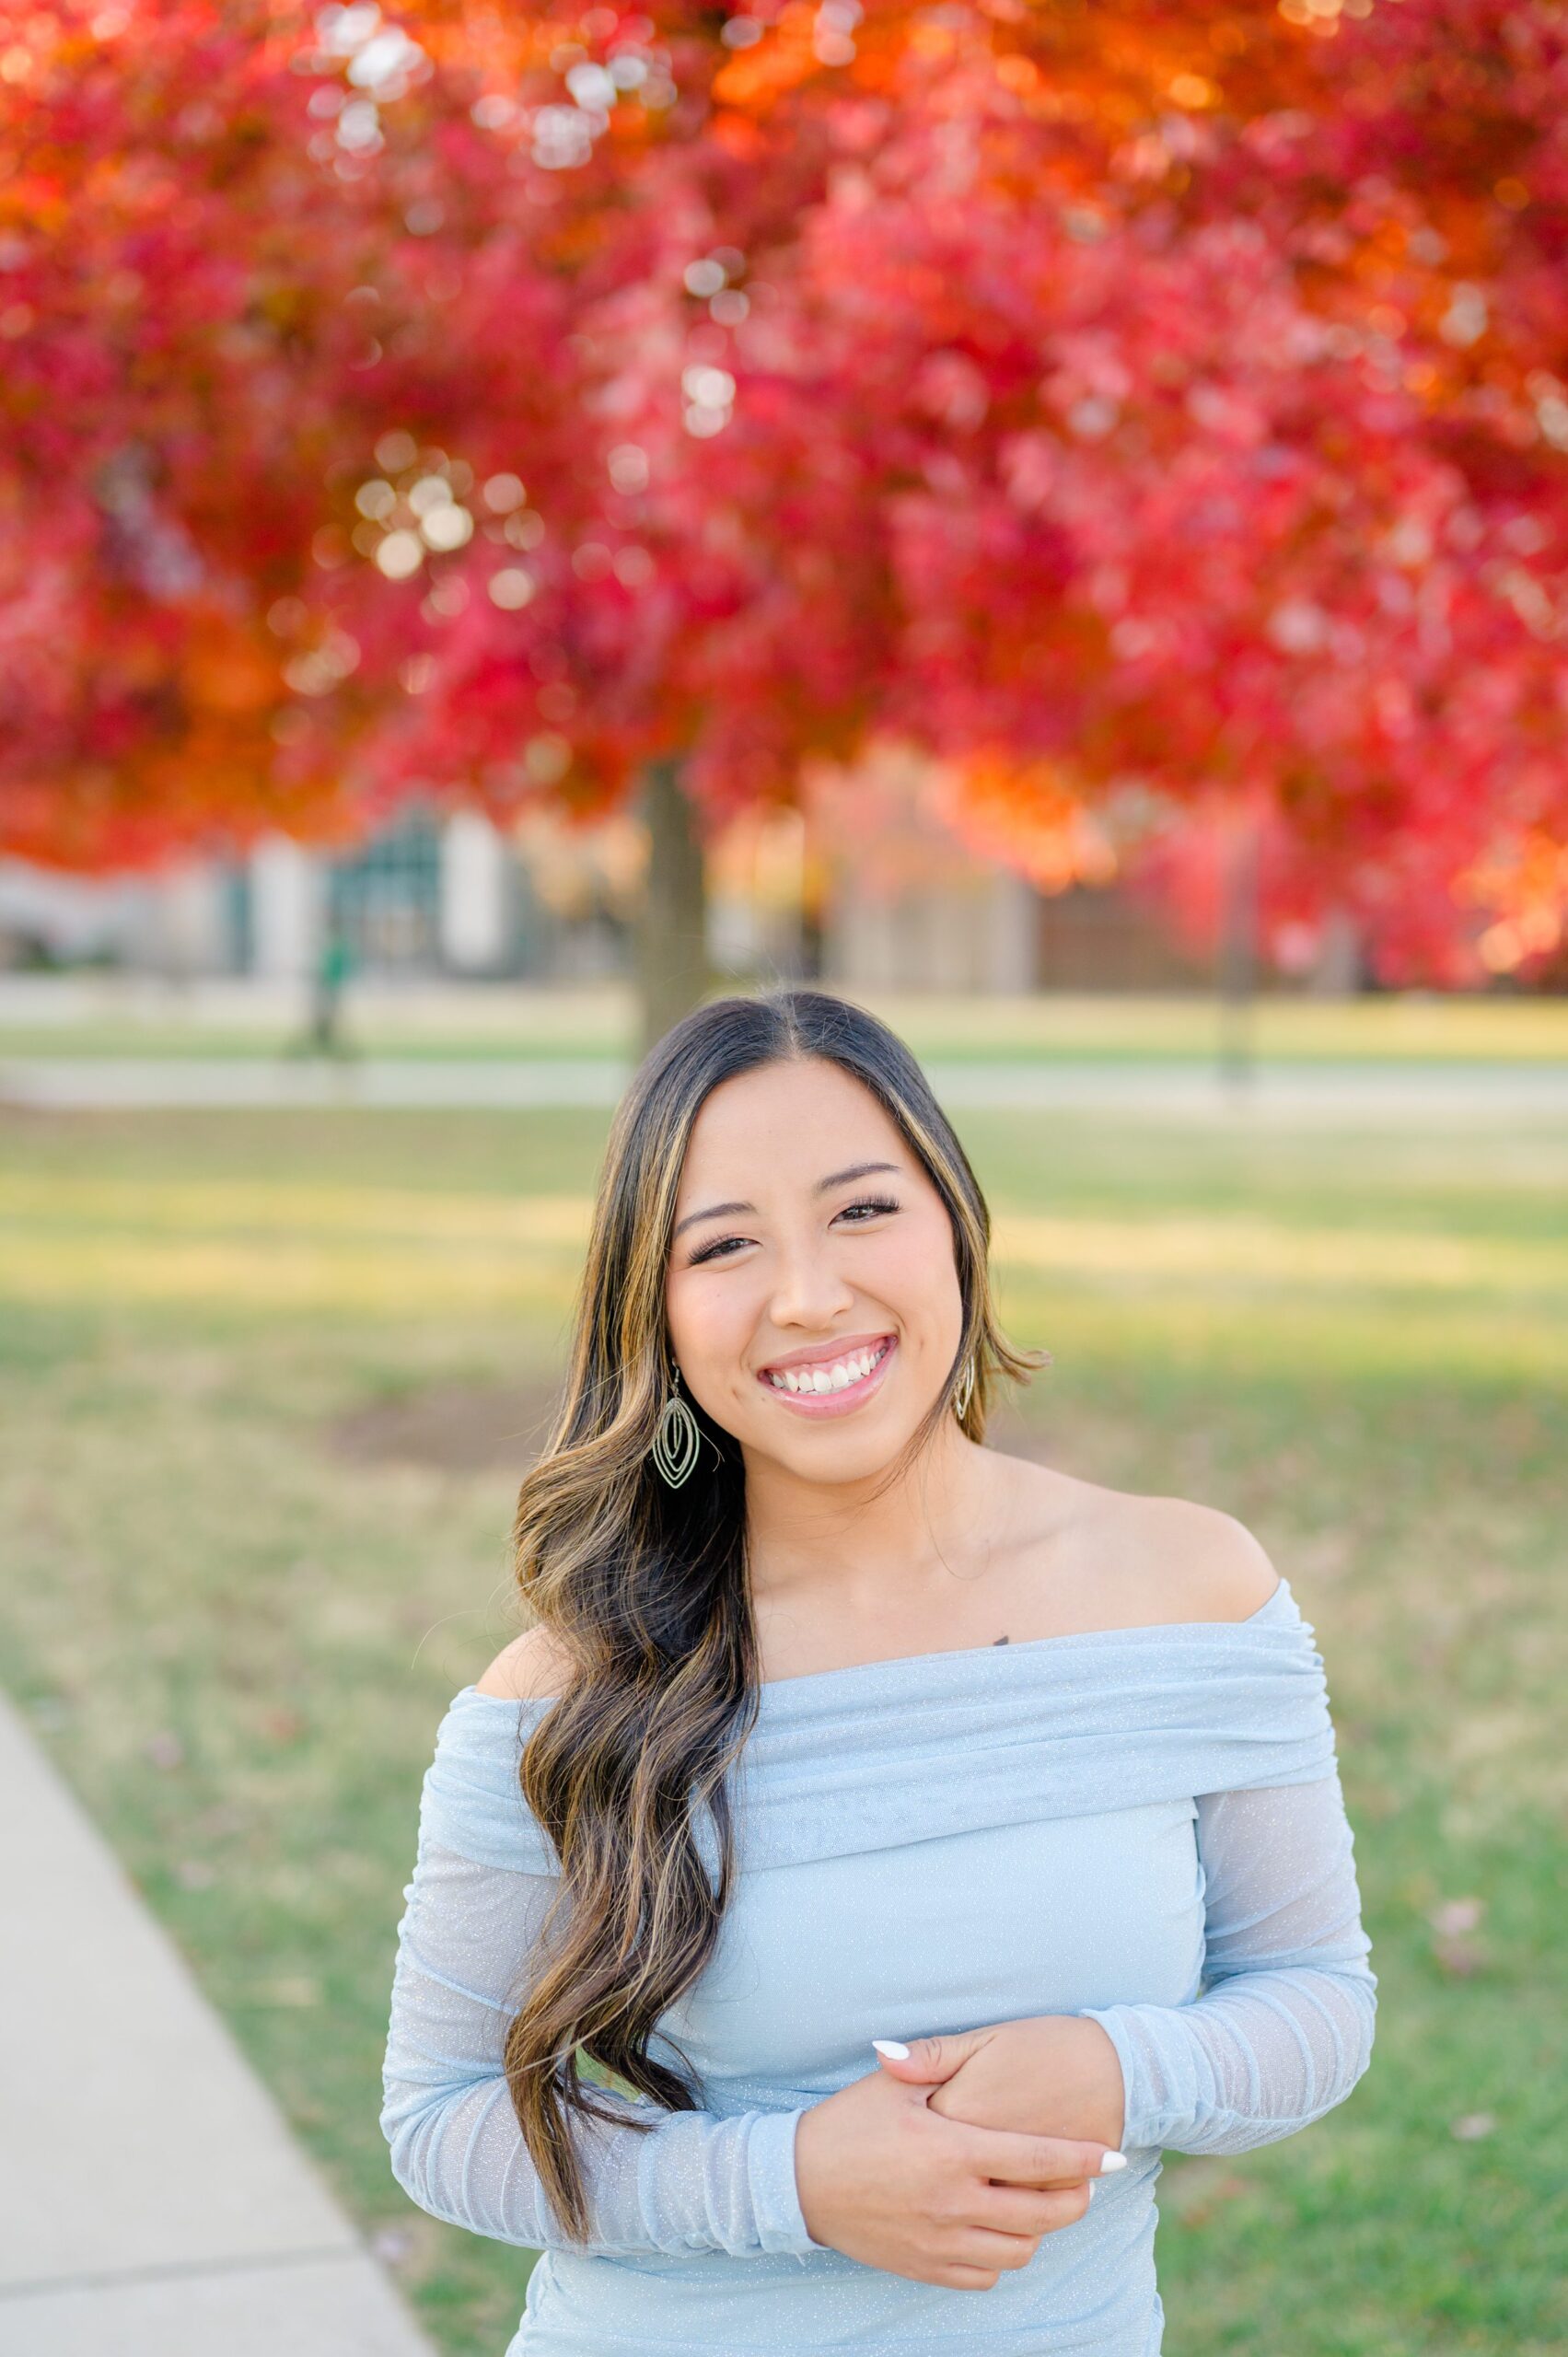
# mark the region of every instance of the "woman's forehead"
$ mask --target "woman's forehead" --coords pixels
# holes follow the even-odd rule
[[[761,1183],[798,1180],[810,1186],[839,1163],[873,1156],[907,1164],[908,1149],[895,1123],[869,1090],[851,1074],[816,1058],[762,1066],[721,1084],[706,1099],[695,1121],[683,1163],[681,1192],[708,1184],[714,1177],[743,1171]]]

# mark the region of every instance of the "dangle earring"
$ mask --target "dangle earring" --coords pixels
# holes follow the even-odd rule
[[[952,1405],[955,1415],[961,1423],[968,1411],[973,1393],[975,1376],[975,1362],[972,1354],[966,1363],[964,1370],[953,1395]]]
[[[679,1368],[673,1373],[673,1387],[660,1414],[649,1452],[663,1480],[672,1489],[679,1488],[696,1469],[701,1448],[701,1430],[691,1411],[680,1392]]]

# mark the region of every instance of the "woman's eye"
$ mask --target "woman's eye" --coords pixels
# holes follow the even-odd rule
[[[688,1265],[693,1267],[720,1257],[730,1257],[730,1248],[742,1248],[750,1240],[741,1237],[721,1237],[700,1248],[692,1254]]]
[[[853,1213],[863,1213],[873,1214],[896,1213],[900,1207],[896,1202],[886,1198],[863,1199],[846,1207],[839,1216],[846,1219]],[[853,1220],[852,1224],[864,1224],[863,1220]]]
[[[743,1236],[732,1236],[716,1238],[694,1250],[686,1265],[694,1267],[733,1256],[736,1251],[745,1248],[756,1239]],[[900,1207],[898,1202],[889,1198],[860,1199],[842,1209],[835,1217],[853,1225],[863,1225],[869,1216],[897,1213]]]

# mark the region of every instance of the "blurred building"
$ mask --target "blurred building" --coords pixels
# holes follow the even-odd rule
[[[262,839],[243,858],[191,861],[154,874],[98,881],[60,876],[17,862],[0,862],[0,964],[17,966],[95,964],[168,979],[244,975],[273,981],[309,976],[333,932],[347,945],[353,970],[382,978],[585,979],[622,970],[625,896],[602,841],[552,860],[524,837],[508,838],[478,813],[435,815],[415,809],[361,845],[340,851],[299,844],[280,834]]]
[[[505,832],[480,813],[411,809],[361,845],[331,850],[271,835],[240,858],[192,861],[156,874],[95,882],[0,860],[0,967],[93,965],[169,981],[250,977],[273,984],[309,978],[333,936],[346,947],[351,973],[382,981],[456,979],[584,983],[628,973],[645,851],[637,821],[629,814],[585,830],[538,814]],[[1212,979],[1115,888],[1073,883],[1049,892],[961,842],[908,792],[908,781],[891,768],[837,806],[819,796],[808,818],[786,808],[738,819],[707,853],[709,952],[717,973],[737,979],[816,978],[851,989],[1016,993],[1040,987],[1107,990],[1206,988]]]

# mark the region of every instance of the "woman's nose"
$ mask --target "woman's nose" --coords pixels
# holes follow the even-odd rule
[[[769,1309],[775,1324],[819,1328],[826,1327],[854,1303],[854,1292],[834,1266],[831,1254],[802,1247],[783,1254]]]

